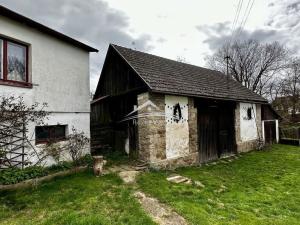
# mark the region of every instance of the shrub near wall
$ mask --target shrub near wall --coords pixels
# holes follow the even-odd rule
[[[61,162],[52,166],[48,167],[34,166],[27,167],[23,169],[17,168],[10,168],[2,170],[0,170],[0,185],[6,185],[19,183],[26,180],[37,178],[45,176],[56,173],[57,172],[68,170],[76,167],[77,166],[91,166],[92,164],[92,157],[89,155],[87,155],[81,158],[74,165],[74,162]]]
[[[37,167],[28,167],[24,169],[14,168],[5,169],[1,171],[0,172],[0,184],[3,185],[13,184],[18,183],[22,181],[38,177],[40,177],[44,176],[48,174],[44,168],[43,167],[39,167],[35,166]]]

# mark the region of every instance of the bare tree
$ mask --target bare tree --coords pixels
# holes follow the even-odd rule
[[[267,95],[270,101],[270,102],[274,102],[276,98],[277,99],[282,96],[283,92],[283,79],[280,77],[276,77],[270,81],[266,86],[265,89],[267,93],[266,95]]]
[[[291,61],[288,65],[288,67],[285,78],[283,80],[282,94],[288,98],[289,102],[290,107],[291,105],[291,112],[292,118],[294,118],[296,114],[297,110],[300,106],[300,58],[295,58],[291,60]]]
[[[265,96],[269,94],[268,85],[274,78],[275,75],[286,66],[286,59],[288,55],[287,49],[277,42],[262,44],[255,40],[248,40],[246,41],[238,41],[231,45],[227,44],[223,45],[214,55],[207,57],[208,64],[211,68],[227,74],[227,65],[228,67],[228,72],[232,77],[234,79],[253,91],[261,95]]]
[[[176,61],[183,63],[188,63],[188,62],[185,57],[181,56],[177,56],[176,59]]]

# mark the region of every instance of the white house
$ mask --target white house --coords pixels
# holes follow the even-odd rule
[[[98,50],[76,40],[41,24],[1,6],[0,7],[0,96],[23,96],[26,103],[31,104],[36,102],[41,103],[48,103],[46,110],[50,112],[49,118],[46,122],[47,126],[41,127],[37,127],[33,125],[29,128],[29,132],[28,136],[33,136],[33,145],[36,146],[45,139],[58,138],[57,136],[65,136],[70,132],[73,126],[80,131],[82,131],[88,136],[90,136],[90,106],[89,69],[89,52],[98,52]],[[18,60],[18,65],[9,61],[14,58]]]

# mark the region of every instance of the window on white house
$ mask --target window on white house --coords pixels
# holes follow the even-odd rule
[[[67,125],[53,125],[49,126],[36,126],[35,128],[36,144],[41,143],[56,142],[61,141],[66,139],[66,135]]]
[[[21,45],[10,42],[7,42],[7,80],[17,81],[26,82],[26,47]]]
[[[8,40],[5,38],[0,38],[0,84],[6,84],[18,86],[30,86],[28,76],[28,46],[17,42]]]

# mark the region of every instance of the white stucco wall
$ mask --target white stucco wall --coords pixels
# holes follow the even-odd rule
[[[2,16],[0,16],[0,35],[29,45],[29,78],[33,84],[33,88],[25,88],[0,85],[0,96],[8,96],[12,95],[24,97],[25,103],[30,104],[35,102],[42,103],[48,103],[46,110],[51,113],[47,122],[49,125],[62,124],[67,124],[69,130],[74,127],[80,131],[84,131],[89,138],[90,136],[90,105],[89,101],[90,97],[89,78],[89,53],[75,46],[43,33],[37,30],[24,25]],[[28,137],[34,132],[34,125],[30,125]]]
[[[89,53],[79,48],[48,35],[42,33],[34,29],[4,17],[0,16],[0,35],[22,42],[29,44],[29,75],[34,85],[32,89],[0,85],[0,94],[9,95],[13,94],[24,96],[25,101],[29,103],[36,102],[47,102],[49,105],[48,110],[54,112],[90,112],[89,97]]]
[[[239,103],[240,105],[240,128],[241,142],[254,140],[258,138],[257,126],[256,121],[256,106],[255,104],[247,103]],[[247,117],[247,109],[250,108],[252,109],[252,118],[250,121]]]
[[[88,113],[51,113],[47,118],[47,120],[45,120],[45,125],[67,125],[67,128],[66,133],[68,134],[72,133],[72,127],[75,127],[78,131],[82,131],[84,132],[86,136],[90,137],[90,114]],[[44,144],[35,144],[35,124],[30,124],[29,128],[28,137],[32,138],[31,141],[32,145],[34,146],[36,150],[40,151],[42,149],[43,145]],[[50,165],[55,163],[54,159],[48,158],[46,161],[46,165]],[[87,146],[87,148],[83,150],[84,154],[86,154],[90,152],[89,146]],[[65,160],[66,160],[70,159],[69,155],[66,154],[61,157]],[[29,161],[36,162],[37,158],[33,156]],[[32,152],[32,149],[29,149],[29,152]]]
[[[189,153],[189,137],[188,114],[188,97],[175,96],[165,95],[165,109],[166,131],[166,155],[167,159],[183,156]],[[173,112],[174,106],[179,103],[181,108],[182,118],[178,122],[174,121]]]

